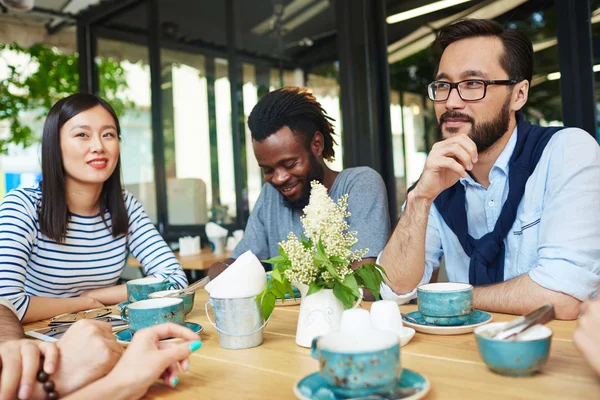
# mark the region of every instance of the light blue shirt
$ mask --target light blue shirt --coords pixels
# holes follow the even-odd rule
[[[527,182],[514,224],[504,241],[505,249],[504,281],[527,273],[534,282],[548,289],[568,294],[581,300],[587,300],[595,293],[600,283],[600,148],[591,136],[581,129],[565,128],[554,135],[547,145],[536,168]],[[459,179],[465,188],[469,234],[476,239],[493,230],[508,194],[508,163],[516,146],[516,127],[505,148],[496,161],[489,174],[490,185],[487,189],[473,180],[471,176]],[[464,251],[457,237],[446,224],[434,204],[430,210],[426,235],[426,265],[421,283],[428,283],[432,274],[440,265],[440,259],[444,255],[447,274],[451,282],[469,282],[469,267],[470,259]],[[382,290],[382,297],[402,302],[414,298],[415,290],[399,297],[386,286]]]

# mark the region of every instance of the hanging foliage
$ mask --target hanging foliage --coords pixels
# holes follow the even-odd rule
[[[6,44],[0,43],[0,58],[7,50],[26,57],[18,59],[26,59],[27,64],[12,62],[4,57],[4,61],[8,64],[8,78],[0,80],[0,121],[7,120],[10,127],[10,135],[0,139],[0,153],[6,153],[9,143],[27,147],[37,141],[40,135],[35,133],[27,124],[22,121],[23,113],[27,111],[32,111],[36,113],[35,118],[39,120],[44,118],[54,103],[62,98],[79,91],[79,85],[78,54],[64,54],[57,49],[39,44],[34,45],[29,48],[23,48],[16,44]],[[124,70],[120,63],[112,59],[98,58],[96,63],[102,84],[99,95],[107,100],[114,108],[118,115],[122,115],[125,110],[134,106],[131,100],[120,95],[128,87]]]

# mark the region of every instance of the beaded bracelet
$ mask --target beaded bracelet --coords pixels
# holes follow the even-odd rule
[[[54,390],[55,386],[54,381],[50,380],[50,376],[45,372],[43,370],[44,359],[45,358],[41,357],[40,362],[40,367],[36,378],[38,382],[43,383],[43,388],[46,393],[46,400],[55,400],[59,399],[59,394]]]

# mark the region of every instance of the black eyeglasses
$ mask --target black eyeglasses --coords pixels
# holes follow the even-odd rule
[[[485,97],[488,85],[513,85],[519,82],[516,80],[480,80],[470,79],[457,82],[434,81],[428,85],[428,95],[431,100],[435,102],[445,102],[449,97],[452,89],[456,89],[460,97],[463,101],[475,101],[483,99]]]

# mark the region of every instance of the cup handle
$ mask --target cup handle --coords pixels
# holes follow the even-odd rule
[[[128,317],[128,305],[126,305],[121,308],[121,318],[126,321],[129,322]]]
[[[313,338],[311,345],[311,354],[313,358],[318,360],[319,359],[318,348],[317,346],[320,336],[316,336],[318,337]]]
[[[362,288],[359,288],[360,296],[355,303],[352,308],[356,308],[360,305],[363,298],[363,293],[364,295]]]
[[[179,286],[175,283],[171,281],[169,281],[168,289],[166,290],[171,290],[175,289],[175,290],[179,289]]]

